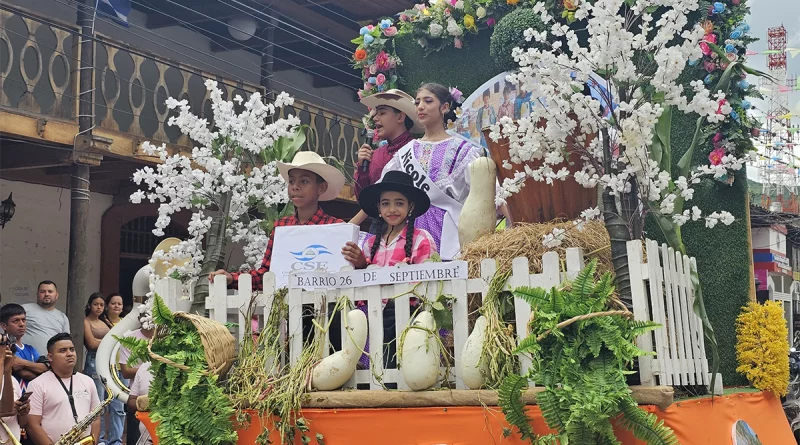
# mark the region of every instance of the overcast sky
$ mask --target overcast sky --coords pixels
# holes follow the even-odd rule
[[[751,35],[760,39],[760,40],[751,44],[749,48],[757,52],[767,50],[767,28],[783,25],[787,31],[787,48],[800,48],[800,0],[748,0],[746,4],[750,5],[751,14],[748,19],[751,29]],[[763,71],[767,71],[767,55],[748,56],[748,65]],[[800,55],[793,59],[787,53],[787,75],[800,74]],[[789,100],[789,109],[794,110],[800,100],[800,92],[793,92]],[[794,119],[793,123],[797,124],[800,119]],[[756,83],[757,79],[750,82]]]

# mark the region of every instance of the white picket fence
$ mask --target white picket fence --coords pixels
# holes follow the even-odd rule
[[[693,292],[688,268],[695,259],[677,254],[667,247],[648,240],[646,244],[648,263],[642,259],[642,244],[636,240],[628,243],[629,262],[635,319],[656,321],[665,327],[637,339],[637,346],[656,355],[639,358],[642,385],[706,385],[710,379],[700,319],[692,312]],[[353,388],[358,384],[369,384],[370,389],[382,389],[381,383],[396,383],[399,389],[408,389],[398,369],[383,369],[383,324],[381,300],[395,297],[396,339],[408,324],[411,313],[408,293],[413,284],[401,284],[309,291],[291,289],[288,294],[289,361],[295,363],[302,349],[302,305],[313,305],[315,312],[324,311],[342,295],[354,301],[366,301],[368,305],[369,347],[372,370],[358,370],[345,387]],[[455,364],[460,362],[462,349],[468,337],[467,294],[479,294],[485,296],[496,270],[496,260],[486,259],[481,262],[481,278],[422,283],[416,290],[433,299],[441,292],[454,297],[452,309]],[[585,266],[581,249],[567,249],[564,271],[556,252],[546,252],[542,258],[542,273],[531,274],[527,258],[514,258],[508,289],[524,286],[549,288],[575,276]],[[239,277],[238,291],[228,291],[223,276],[216,277],[206,301],[209,317],[220,322],[232,321],[238,324],[234,332],[240,342],[245,334],[246,313],[251,299],[251,275],[244,274]],[[257,314],[267,320],[273,301],[275,278],[271,272],[263,276],[263,290],[257,297]],[[515,299],[516,336],[523,339],[531,311],[529,305],[521,299]],[[459,389],[466,389],[455,365],[449,374]],[[325,342],[324,353],[328,355],[330,339],[327,333],[321,341]],[[521,362],[523,371],[530,365],[530,358],[523,356]]]

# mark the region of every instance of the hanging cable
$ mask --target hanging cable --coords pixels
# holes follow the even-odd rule
[[[291,27],[316,39],[317,39],[321,36],[302,29],[276,17],[254,8],[251,6],[236,0],[229,0],[235,3],[255,12],[269,19],[274,19],[281,23]],[[350,54],[353,50],[352,48],[348,48],[339,44],[335,40],[323,41],[331,45],[340,48]],[[220,0],[221,3],[231,6],[231,4],[224,0]],[[254,15],[248,13],[251,17],[256,18]],[[236,10],[243,12],[240,8]]]
[[[361,24],[359,22],[351,18],[320,4],[315,2],[311,0],[305,0],[309,3],[333,14],[343,18],[359,26],[360,28]]]
[[[342,73],[357,80],[359,82],[363,81],[361,77],[354,74],[352,70],[346,71],[302,53],[283,46],[265,39],[256,35],[251,36],[260,41],[264,42],[269,46],[277,47],[285,50]],[[205,32],[223,39],[230,42],[238,44],[242,43],[232,38],[222,35],[209,30],[204,30],[199,26],[177,18],[178,17],[172,17],[178,22],[191,29]],[[167,2],[188,10],[213,21],[230,27],[232,29],[245,33],[240,29],[229,25],[223,21],[187,7],[171,0],[166,0]],[[286,63],[304,70],[309,69],[295,64],[283,59],[273,56],[274,59]],[[136,0],[131,0],[135,3],[146,6]],[[152,7],[146,0],[141,0],[143,1]],[[344,86],[351,88],[348,84]],[[328,79],[334,81],[333,79]]]
[[[46,24],[51,27],[65,31],[77,36],[81,35],[80,31],[68,27],[42,18],[31,14],[6,4],[1,4],[0,9],[4,9],[9,10],[18,15],[36,21]],[[290,88],[317,99],[329,106],[334,110],[338,110],[345,115],[349,116],[352,111],[341,106],[337,103],[325,98],[305,90],[290,83],[275,78],[271,81]],[[123,45],[117,44],[107,39],[94,39],[105,45],[142,57],[153,60],[153,56]],[[187,68],[165,60],[158,60],[162,64],[205,78],[209,77],[200,71],[188,69]],[[139,36],[147,40],[175,52],[181,56],[195,61],[206,66],[207,62],[203,61],[145,37]],[[232,65],[237,68],[254,75],[260,77],[262,73],[256,72],[236,65]],[[220,84],[236,88],[242,88],[242,86],[226,82],[225,80],[217,80]],[[223,63],[231,65],[230,62],[210,54],[206,56]],[[174,40],[164,37],[164,39],[182,46],[185,46],[197,52],[197,50]],[[113,25],[120,27],[120,25],[112,21]],[[62,3],[58,0],[54,0],[60,3]]]
[[[156,40],[150,39],[143,35],[135,33],[117,23],[112,15],[100,10],[94,10],[107,18],[101,17],[105,21],[110,23],[114,26],[127,31],[137,37],[142,38],[152,43],[169,50],[175,50]],[[156,35],[161,38],[201,53],[206,56],[212,57],[221,61],[225,60],[202,52],[190,46],[174,40],[162,35],[154,33],[153,31],[135,24],[131,24],[133,28],[141,29],[148,33]],[[309,71],[309,74],[315,75],[329,80],[355,92],[355,87],[346,84],[337,80],[320,74],[315,74]],[[53,0],[75,9],[82,8],[93,9],[84,5],[76,4],[73,6],[61,0]],[[296,67],[305,72],[309,70],[300,66],[274,56],[275,59]],[[237,68],[248,71],[251,73],[256,74],[260,77],[261,73],[246,69],[240,66],[235,65]],[[191,58],[201,64],[205,63],[196,58]],[[360,80],[362,80],[351,73],[346,73]],[[189,57],[191,56],[179,53],[183,56]],[[217,35],[219,34],[211,33]]]

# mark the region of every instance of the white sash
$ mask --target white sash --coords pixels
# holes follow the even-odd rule
[[[458,236],[458,221],[463,204],[446,194],[430,180],[427,173],[415,157],[413,151],[413,143],[408,143],[397,152],[401,165],[401,170],[409,174],[413,179],[415,186],[426,192],[430,199],[432,205],[445,211],[439,249],[439,256],[445,260],[452,260],[460,253],[460,247]]]

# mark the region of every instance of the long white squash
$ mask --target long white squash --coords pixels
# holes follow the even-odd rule
[[[345,329],[343,333],[342,350],[338,351],[323,359],[313,368],[311,384],[314,389],[325,391],[338,389],[348,381],[355,371],[359,359],[366,344],[367,332],[367,317],[361,310],[355,309],[346,314],[346,320]]]
[[[496,225],[496,207],[495,203],[496,181],[496,166],[493,160],[487,157],[481,157],[471,162],[469,166],[470,180],[470,190],[460,213],[458,225],[459,242],[462,249],[467,244],[481,236],[493,232]]]
[[[439,343],[436,338],[436,325],[432,314],[426,311],[419,314],[407,329],[402,346],[402,354],[400,362],[400,369],[405,382],[414,391],[426,390],[435,385],[439,378],[440,352]]]
[[[484,343],[487,321],[484,316],[480,316],[476,321],[473,331],[468,338],[462,351],[460,365],[460,375],[466,386],[471,389],[480,389],[485,383],[488,372],[488,363],[480,363]]]

